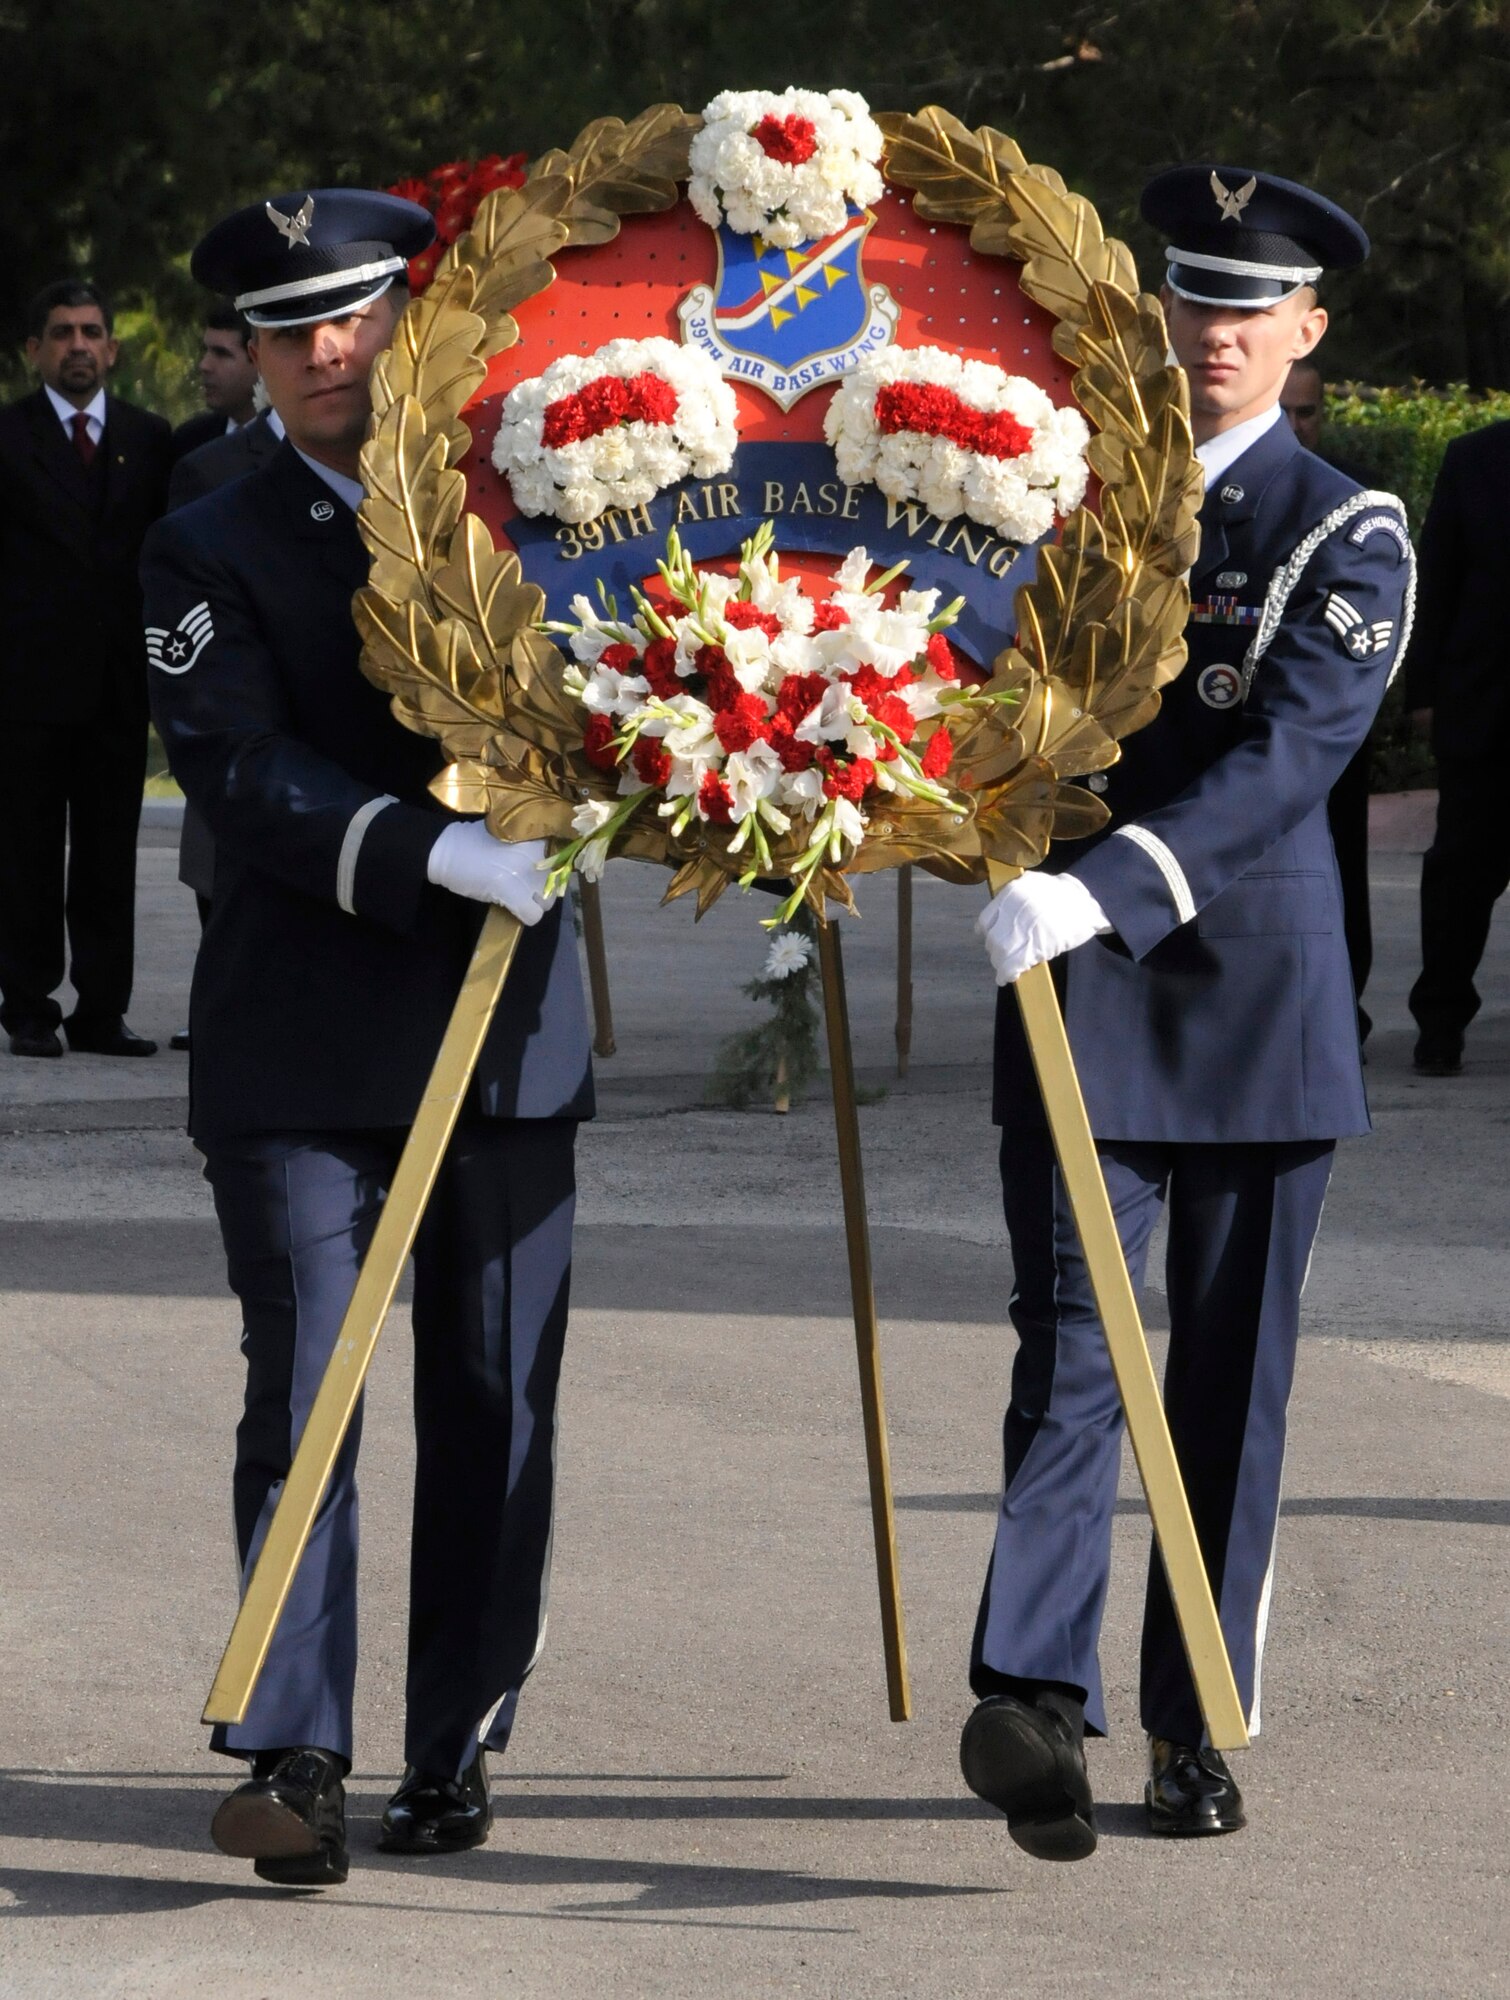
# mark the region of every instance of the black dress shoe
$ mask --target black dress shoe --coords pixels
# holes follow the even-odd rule
[[[1010,1837],[1029,1854],[1044,1860],[1072,1861],[1090,1856],[1097,1844],[1094,1805],[1087,1775],[1081,1734],[1058,1709],[1008,1695],[992,1695],[981,1701],[965,1724],[960,1746],[961,1769],[971,1791],[1006,1814]]]
[[[1246,1823],[1241,1794],[1220,1753],[1210,1747],[1194,1748],[1158,1738],[1150,1738],[1151,1774],[1145,1790],[1145,1803],[1152,1832],[1173,1837],[1198,1837],[1240,1830]]]
[[[1413,1066],[1417,1073],[1435,1077],[1442,1077],[1460,1074],[1462,1069],[1463,1035],[1438,1032],[1424,1032],[1416,1041],[1413,1056]]]
[[[171,1050],[175,1052],[187,1052],[190,1047],[190,1032],[187,1027],[173,1032],[170,1037],[169,1045]]]
[[[60,1058],[64,1053],[61,1041],[57,1033],[51,1028],[27,1027],[12,1033],[9,1040],[10,1053],[17,1056],[40,1058]]]
[[[348,1872],[341,1759],[318,1747],[298,1747],[258,1753],[253,1763],[253,1776],[223,1799],[212,1820],[211,1837],[224,1854],[253,1860],[258,1877],[286,1886],[334,1886],[346,1881]]]
[[[100,1023],[80,1022],[75,1018],[64,1022],[69,1048],[74,1052],[123,1057],[148,1057],[157,1054],[157,1043],[136,1034],[120,1019]]]
[[[480,1748],[460,1778],[435,1777],[408,1767],[384,1814],[378,1846],[383,1852],[420,1854],[457,1852],[483,1844],[493,1823],[484,1753]]]

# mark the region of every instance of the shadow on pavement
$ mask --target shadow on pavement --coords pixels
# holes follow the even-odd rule
[[[1282,1502],[1281,1512],[1286,1517],[1356,1518],[1490,1526],[1510,1526],[1510,1499],[1461,1496],[1334,1496],[1298,1498]],[[985,1492],[898,1494],[895,1504],[898,1511],[935,1512],[994,1512],[999,1504],[999,1494]],[[1119,1516],[1147,1516],[1147,1507],[1141,1499],[1121,1498],[1114,1509]]]

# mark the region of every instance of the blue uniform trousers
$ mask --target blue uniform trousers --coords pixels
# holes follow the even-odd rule
[[[1242,1701],[1256,1730],[1261,1657],[1302,1286],[1329,1176],[1331,1141],[1284,1144],[1099,1143],[1098,1151],[1133,1285],[1141,1288],[1149,1241],[1162,1203],[1169,1203],[1167,1287],[1171,1335],[1164,1390],[1166,1410]],[[1120,1404],[1078,1237],[1047,1133],[1003,1132],[1004,1207],[1016,1273],[1009,1313],[1020,1338],[1004,1430],[1004,1490],[972,1653],[971,1681],[978,1696],[998,1689],[999,1678],[1063,1683],[1084,1690],[1088,1728],[1106,1731],[1097,1642],[1107,1585],[1122,1428]],[[1157,1551],[1153,1552],[1147,1589],[1141,1664],[1141,1718],[1149,1734],[1197,1744],[1204,1729]]]
[[[518,1691],[543,1639],[551,1549],[556,1395],[568,1306],[576,1121],[470,1119],[455,1133],[415,1244],[413,1305],[416,1462],[412,1529],[405,1760],[429,1774],[461,1772],[481,1741],[495,1750],[506,1741]],[[233,1512],[244,1586],[271,1519],[406,1135],[389,1129],[340,1133],[263,1133],[203,1145],[228,1259],[229,1280],[241,1303],[248,1386],[236,1447]],[[309,1743],[351,1760],[356,1641],[359,1410],[341,1454],[244,1723],[215,1731],[214,1747],[233,1755]]]

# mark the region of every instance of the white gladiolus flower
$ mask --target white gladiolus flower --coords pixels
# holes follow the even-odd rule
[[[579,836],[592,835],[613,818],[615,809],[610,803],[600,800],[584,800],[574,810],[571,821],[571,829]]]
[[[738,824],[754,810],[759,800],[774,796],[783,773],[779,757],[769,744],[757,740],[746,751],[729,753],[724,765],[722,775],[732,800],[731,818]]]
[[[767,980],[784,980],[812,962],[812,949],[810,940],[799,933],[785,931],[774,938],[768,951],[762,974]]]
[[[585,681],[580,699],[590,711],[611,716],[625,716],[634,712],[649,693],[649,683],[643,677],[624,673],[599,665]]]

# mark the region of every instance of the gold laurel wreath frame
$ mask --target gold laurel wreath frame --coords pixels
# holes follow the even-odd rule
[[[966,227],[975,252],[1019,260],[1021,291],[1055,316],[1054,350],[1074,367],[1073,392],[1094,428],[1088,452],[1101,510],[1076,509],[1016,597],[1018,639],[994,660],[985,692],[1008,697],[949,715],[956,740],[948,808],[896,794],[845,867],[820,869],[809,896],[818,914],[892,1718],[910,1715],[874,1305],[841,962],[825,899],[854,908],[846,876],[916,862],[952,881],[1003,884],[1042,859],[1051,839],[1089,835],[1109,818],[1102,800],[1073,781],[1117,760],[1118,742],[1157,714],[1161,688],[1181,670],[1202,480],[1192,445],[1185,376],[1171,361],[1160,302],[1139,291],[1131,253],[1104,233],[1091,203],[989,126],[973,131],[939,106],[914,114],[881,114],[885,173],[925,220]],[[474,442],[461,412],[485,378],[487,360],[519,339],[514,310],[552,284],[559,251],[611,241],[626,215],[667,210],[678,200],[699,118],[662,104],[627,123],[608,117],[535,162],[524,188],[495,190],[403,316],[372,377],[374,430],[362,454],[370,580],[354,600],[366,675],[387,693],[402,725],[439,740],[448,763],[430,789],[454,811],[482,814],[500,839],[563,838],[582,799],[617,795],[582,754],[580,718],[561,684],[563,657],[539,629],[546,599],[468,506],[460,460]],[[518,941],[518,921],[492,910],[466,983],[205,1711],[207,1721],[242,1720]],[[1208,1732],[1221,1749],[1246,1744],[1246,1728],[1047,966],[1019,979],[1016,988]],[[723,851],[730,836],[695,822],[679,840],[661,824],[631,824],[615,852],[676,867],[665,900],[695,891],[699,917],[748,865]],[[773,842],[775,865],[796,857]]]

